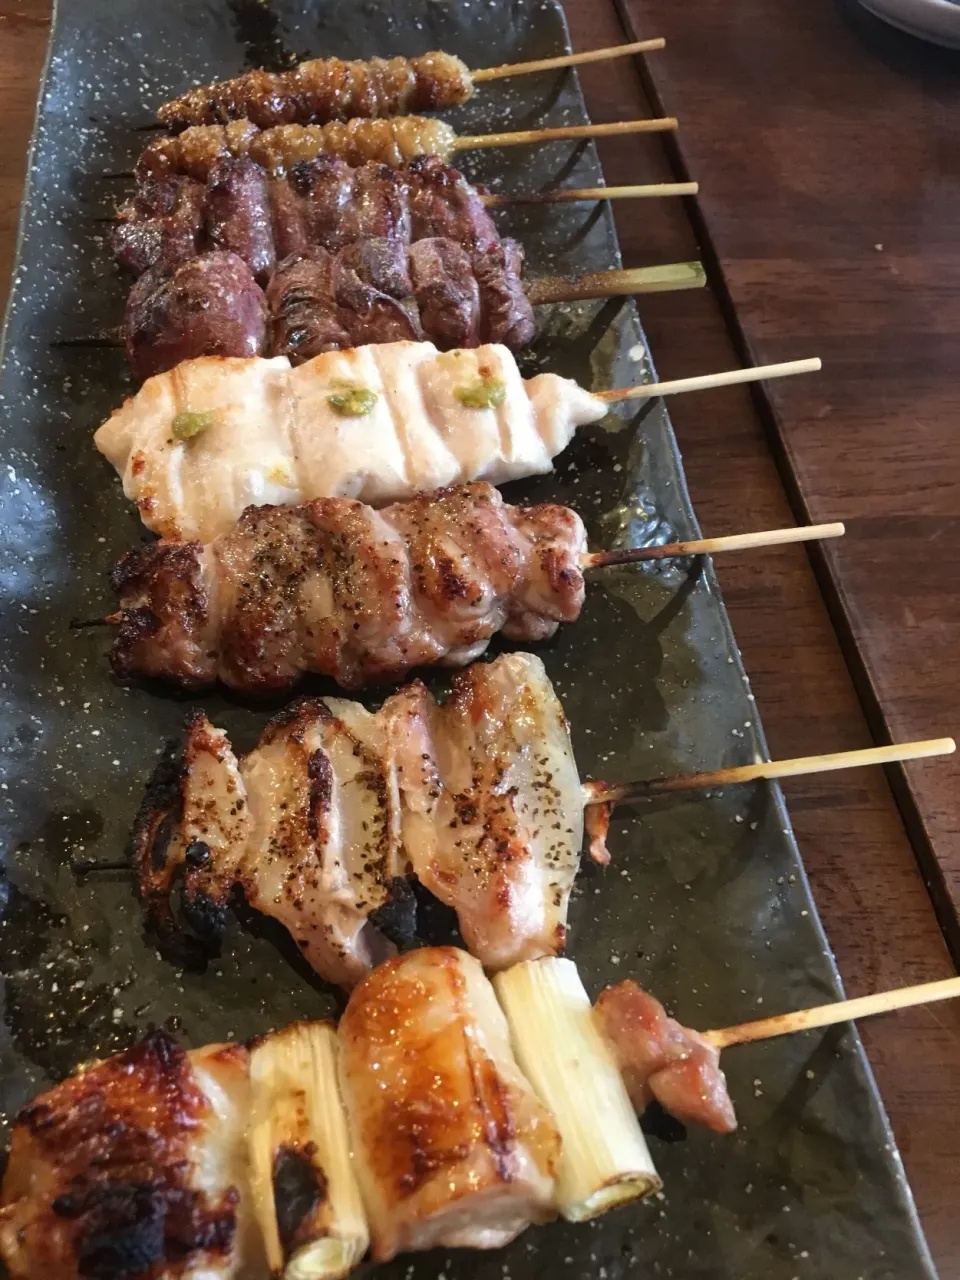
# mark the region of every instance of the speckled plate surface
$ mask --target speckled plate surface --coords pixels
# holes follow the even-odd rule
[[[122,1047],[152,1024],[178,1025],[190,1044],[241,1036],[336,1009],[336,995],[294,967],[269,928],[233,925],[219,960],[204,973],[179,972],[156,954],[124,874],[74,880],[70,857],[117,858],[160,745],[182,722],[184,703],[111,680],[102,632],[69,630],[71,618],[95,616],[109,604],[104,572],[143,532],[91,440],[92,431],[131,388],[119,351],[59,347],[55,341],[116,325],[124,296],[97,222],[124,187],[99,175],[127,169],[144,143],[152,106],[192,82],[322,51],[356,56],[447,47],[476,67],[559,52],[566,40],[561,10],[549,0],[242,0],[215,4],[193,0],[73,0],[60,6],[40,110],[2,368],[0,503],[0,680],[3,689],[0,800],[6,862],[0,942],[5,977],[0,1107],[5,1114],[83,1060]],[[838,1028],[728,1051],[724,1060],[742,1128],[728,1139],[653,1122],[652,1150],[666,1186],[662,1199],[614,1212],[595,1224],[533,1229],[502,1253],[406,1256],[381,1273],[398,1277],[674,1276],[771,1280],[912,1280],[933,1275],[889,1130],[855,1034]],[[592,993],[612,979],[635,974],[692,1026],[715,1026],[826,1000],[839,993],[835,970],[815,913],[778,789],[760,785],[707,796],[675,798],[615,815],[610,870],[585,869],[572,906],[571,950]],[[591,586],[583,618],[543,653],[571,719],[582,776],[625,778],[746,762],[765,750],[754,706],[712,573],[692,565],[688,573],[613,572]],[[662,403],[583,432],[550,477],[512,489],[509,496],[563,500],[583,513],[595,546],[696,532],[674,441]],[[600,386],[629,383],[652,372],[632,302],[558,308],[542,315],[542,333],[526,362]],[[619,257],[608,209],[570,206],[500,218],[527,245],[529,275],[613,268]],[[454,123],[472,132],[585,119],[575,77],[561,73],[485,85]],[[592,148],[564,144],[465,156],[469,175],[504,190],[601,179]],[[244,748],[255,741],[268,711],[212,695],[204,705]]]

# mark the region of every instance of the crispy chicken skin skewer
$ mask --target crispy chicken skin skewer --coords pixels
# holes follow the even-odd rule
[[[191,718],[184,743],[162,760],[135,824],[132,850],[142,898],[161,930],[187,930],[200,940],[217,937],[235,884],[253,905],[282,922],[321,977],[351,987],[394,948],[389,938],[411,938],[415,924],[407,877],[414,875],[457,912],[467,944],[489,969],[555,953],[564,945],[568,899],[579,866],[583,802],[565,719],[539,658],[515,653],[459,673],[448,701],[438,708],[418,682],[392,696],[376,714],[344,699],[304,700],[271,722],[256,749],[238,763],[223,732],[198,713]]]
[[[0,1251],[12,1280],[78,1280],[82,1277],[149,1277],[153,1280],[251,1280],[264,1274],[261,1248],[249,1209],[245,1137],[249,1100],[248,1054],[240,1045],[210,1046],[187,1054],[163,1031],[149,1034],[139,1045],[65,1081],[21,1110],[15,1120],[0,1212]]]
[[[159,677],[192,689],[218,681],[245,693],[283,692],[308,670],[333,677],[345,689],[375,681],[395,681],[424,664],[466,665],[479,656],[499,629],[512,640],[539,641],[552,635],[561,621],[574,621],[583,605],[584,582],[578,561],[587,548],[583,524],[572,510],[549,504],[528,508],[507,506],[493,486],[478,483],[425,495],[378,511],[348,499],[317,499],[300,507],[250,507],[233,529],[208,545],[160,541],[131,551],[116,565],[112,580],[120,599],[119,630],[112,654],[113,669],[121,676]]]
[[[380,965],[352,994],[339,1028],[344,1095],[353,1136],[357,1171],[371,1227],[373,1259],[386,1262],[399,1252],[444,1247],[498,1248],[512,1240],[530,1224],[554,1217],[554,1176],[560,1153],[559,1137],[552,1118],[523,1076],[513,1056],[506,1020],[478,961],[455,948],[425,948]]]
[[[151,379],[98,429],[94,442],[122,476],[126,496],[136,503],[146,526],[166,539],[209,542],[232,527],[249,504],[295,504],[319,497],[349,497],[378,507],[449,485],[484,479],[493,484],[546,472],[581,424],[599,421],[608,406],[570,380],[547,372],[525,381],[508,349],[494,345],[440,354],[430,343],[401,342],[327,353],[292,369],[285,358],[244,360],[209,357],[189,361]]]
[[[655,1098],[665,1110],[682,1122],[700,1124],[719,1133],[730,1133],[738,1125],[719,1060],[719,1050],[698,1034],[668,1017],[662,1005],[630,979],[603,990],[595,1005],[595,1017],[613,1049],[635,1109],[640,1113]]]
[[[307,60],[284,72],[251,70],[236,78],[196,87],[159,107],[158,121],[172,129],[244,119],[262,127],[298,122],[303,123],[397,116],[425,110],[441,110],[465,103],[474,92],[470,71],[458,57],[437,50],[413,57],[373,58],[363,61],[345,61],[335,57]]]

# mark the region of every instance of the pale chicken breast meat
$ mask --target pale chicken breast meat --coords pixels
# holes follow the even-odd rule
[[[167,539],[208,542],[230,529],[249,504],[294,504],[320,497],[347,497],[380,506],[445,486],[481,479],[494,483],[551,471],[552,459],[568,445],[577,427],[603,418],[607,405],[569,380],[549,373],[524,381],[508,348],[496,344],[441,353],[427,342],[396,342],[324,353],[291,370],[287,359],[197,358],[150,379],[97,432],[94,441],[122,477],[125,495],[136,503],[146,526]]]
[[[372,1258],[385,1262],[400,1252],[442,1247],[496,1248],[509,1242],[530,1224],[554,1217],[554,1175],[559,1155],[559,1137],[552,1118],[524,1077],[512,1054],[507,1023],[478,961],[454,948],[425,948],[384,963],[354,990],[340,1023],[341,1079],[354,1145],[355,1165],[371,1228]]]
[[[212,1046],[187,1054],[166,1032],[152,1032],[139,1045],[63,1082],[21,1110],[15,1120],[9,1160],[0,1195],[0,1253],[12,1280],[82,1280],[258,1280],[263,1274],[262,1253],[250,1213],[245,1134],[250,1092],[248,1054],[241,1046]]]

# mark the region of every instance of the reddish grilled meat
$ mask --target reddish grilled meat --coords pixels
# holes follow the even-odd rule
[[[481,311],[480,329],[482,342],[501,343],[516,351],[529,344],[536,334],[536,322],[532,306],[523,288],[521,274],[524,256],[522,246],[512,239],[505,239],[501,243],[489,246],[483,251],[474,255],[473,266],[480,297]]]
[[[470,256],[458,243],[441,237],[432,237],[415,242],[409,249],[410,276],[425,334],[441,349],[476,346],[483,341],[480,335],[480,294]]]
[[[270,352],[288,357],[292,364],[299,364],[324,352],[352,346],[349,315],[341,319],[335,293],[336,259],[325,248],[307,247],[280,262],[267,290],[266,297],[270,315]]]
[[[270,201],[270,183],[263,169],[247,157],[222,159],[212,169],[207,186],[207,232],[211,247],[235,253],[243,260],[261,285],[267,282],[276,264],[276,257]]]
[[[479,656],[499,628],[515,640],[542,640],[579,615],[585,587],[578,560],[585,548],[584,528],[575,513],[561,506],[509,507],[490,485],[479,483],[425,495],[378,511],[348,499],[320,499],[295,507],[249,507],[233,530],[208,545],[159,542],[128,553],[112,574],[123,617],[111,657],[115,670],[123,676],[157,676],[194,688],[219,679],[233,688],[254,693],[286,690],[307,670],[330,675],[348,689],[373,680],[395,680],[415,666],[439,662],[460,667]]]
[[[135,375],[144,379],[201,355],[245,357],[259,356],[265,351],[267,334],[267,310],[264,296],[246,264],[235,253],[211,252],[178,264],[159,265],[144,273],[130,292],[124,319],[127,356]]]
[[[246,1175],[246,1125],[249,1089],[247,1051],[239,1046],[211,1046],[187,1055],[166,1032],[152,1032],[139,1045],[68,1079],[21,1110],[16,1119],[0,1209],[0,1252],[13,1280],[77,1280],[81,1277],[122,1278],[172,1277],[223,1280],[259,1273],[263,1265],[259,1239],[252,1227]]]
[[[477,191],[459,171],[433,155],[421,155],[408,163],[399,172],[409,185],[413,241],[439,236],[454,240],[472,253],[500,244],[499,234]]]
[[[396,57],[388,60],[375,57],[365,61],[344,61],[337,58],[311,59],[281,73],[254,69],[235,79],[198,86],[158,108],[158,121],[172,128],[246,119],[263,128],[295,122],[306,123],[404,115],[421,110],[440,110],[466,102],[473,92],[471,73],[459,58],[436,50],[413,58]]]
[[[119,208],[112,236],[113,249],[117,262],[138,276],[151,267],[160,264],[175,264],[196,256],[202,249],[207,190],[203,184],[181,174],[147,178],[139,183],[136,196]]]
[[[668,1017],[660,1003],[630,979],[602,991],[594,1009],[605,1034],[612,1044],[634,1106],[642,1112],[654,1097],[668,1112],[683,1122],[700,1124],[720,1133],[732,1132],[738,1123],[728,1094],[724,1075],[719,1065],[719,1051],[697,1034]]]

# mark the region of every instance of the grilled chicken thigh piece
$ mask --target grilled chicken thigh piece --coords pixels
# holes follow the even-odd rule
[[[559,1154],[559,1139],[552,1117],[536,1096],[513,1058],[506,1021],[478,961],[455,948],[426,948],[381,964],[353,993],[339,1027],[343,1089],[354,1143],[356,1168],[371,1228],[373,1259],[385,1261],[404,1251],[444,1247],[497,1248],[509,1242],[530,1224],[554,1217],[554,1174]]]
[[[122,1277],[126,1280],[259,1280],[265,1267],[250,1208],[245,1137],[250,1095],[248,1054],[240,1045],[212,1046],[187,1054],[163,1031],[151,1033],[137,1046],[67,1080],[21,1110],[14,1123],[10,1157],[0,1196],[0,1252],[12,1280],[78,1280],[82,1277]]]
[[[435,663],[459,667],[479,656],[499,628],[513,640],[536,641],[550,637],[561,621],[575,621],[584,600],[584,581],[579,562],[587,547],[583,524],[572,510],[548,503],[528,508],[508,506],[490,485],[477,483],[424,495],[379,511],[348,499],[317,499],[297,507],[249,507],[235,527],[209,545],[161,541],[134,549],[117,564],[111,579],[120,599],[119,627],[111,658],[118,675],[162,677],[192,689],[218,680],[248,693],[284,692],[307,670],[329,675],[347,689],[374,681],[395,681],[414,667]]]

